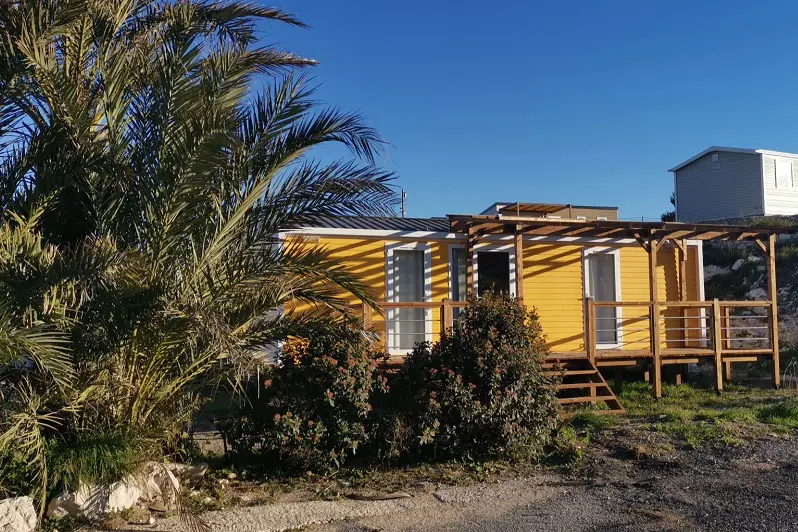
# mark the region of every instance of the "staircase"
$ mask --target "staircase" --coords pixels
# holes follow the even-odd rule
[[[603,402],[608,409],[597,410],[596,413],[621,414],[625,411],[614,392],[594,364],[586,357],[565,357],[563,358],[549,358],[544,365],[548,375],[554,377],[562,374],[561,382],[557,386],[558,402],[561,406],[579,404],[598,403]]]

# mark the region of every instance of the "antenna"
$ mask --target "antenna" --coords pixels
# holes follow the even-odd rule
[[[406,203],[407,193],[402,188],[401,193],[401,217],[404,218],[406,217]]]

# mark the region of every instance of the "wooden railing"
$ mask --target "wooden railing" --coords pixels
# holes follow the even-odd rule
[[[756,361],[760,356],[772,356],[774,361],[774,382],[778,384],[778,346],[773,304],[767,301],[666,301],[662,302],[638,301],[596,301],[587,297],[584,301],[584,351],[554,352],[551,357],[585,357],[598,366],[633,364],[640,359],[649,359],[657,372],[665,365],[696,363],[701,359],[712,358],[715,364],[717,389],[723,388],[723,377],[729,378],[731,363]],[[381,332],[389,355],[401,355],[408,351],[407,345],[404,349],[395,347],[408,343],[401,340],[404,334],[433,342],[444,331],[452,327],[458,310],[466,306],[467,302],[444,299],[438,302],[379,302],[377,313],[368,305],[361,306],[365,326]],[[394,312],[401,309],[425,309],[423,317],[415,316],[406,319]],[[423,333],[418,327],[406,333],[401,330],[401,323],[424,322]],[[611,313],[601,309],[613,309]]]

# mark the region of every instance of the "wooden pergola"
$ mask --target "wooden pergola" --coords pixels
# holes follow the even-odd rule
[[[712,327],[712,348],[692,349],[699,356],[715,356],[717,389],[723,390],[722,359],[725,339],[721,337],[720,314],[720,302],[687,302],[687,240],[739,242],[752,242],[765,254],[768,276],[768,300],[757,305],[767,307],[770,347],[766,350],[748,350],[749,354],[772,355],[774,366],[773,383],[780,386],[778,322],[775,252],[776,241],[779,235],[793,234],[797,231],[787,228],[668,222],[639,222],[604,220],[577,220],[515,216],[463,215],[450,215],[449,219],[452,232],[467,234],[466,254],[467,292],[472,293],[474,285],[474,247],[480,240],[493,235],[513,236],[515,249],[515,287],[517,296],[522,298],[524,279],[523,236],[556,237],[574,237],[563,241],[563,245],[594,241],[596,246],[616,247],[619,239],[628,239],[638,243],[648,255],[650,301],[638,303],[650,306],[650,315],[659,317],[661,306],[668,305],[684,308],[712,305],[713,321],[716,325]],[[678,251],[679,302],[660,302],[657,275],[658,260],[657,253],[667,243],[671,243]],[[653,373],[653,395],[658,398],[662,396],[662,356],[660,319],[650,319],[651,337],[650,356]],[[587,355],[595,357],[595,337],[586,342]],[[723,302],[732,307],[741,302]],[[740,356],[735,361],[750,361],[750,357],[745,359]]]

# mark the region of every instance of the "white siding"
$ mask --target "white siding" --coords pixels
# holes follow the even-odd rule
[[[781,156],[763,155],[763,162],[764,176],[763,180],[765,193],[765,215],[793,215],[798,214],[798,158]],[[792,162],[793,186],[785,188],[777,186],[776,175],[776,160],[787,162]]]
[[[712,152],[694,161],[676,172],[675,182],[678,208],[677,217],[678,221],[691,222],[732,218],[763,214],[762,171],[761,154],[725,152]],[[717,161],[712,161],[715,153],[719,156]]]

